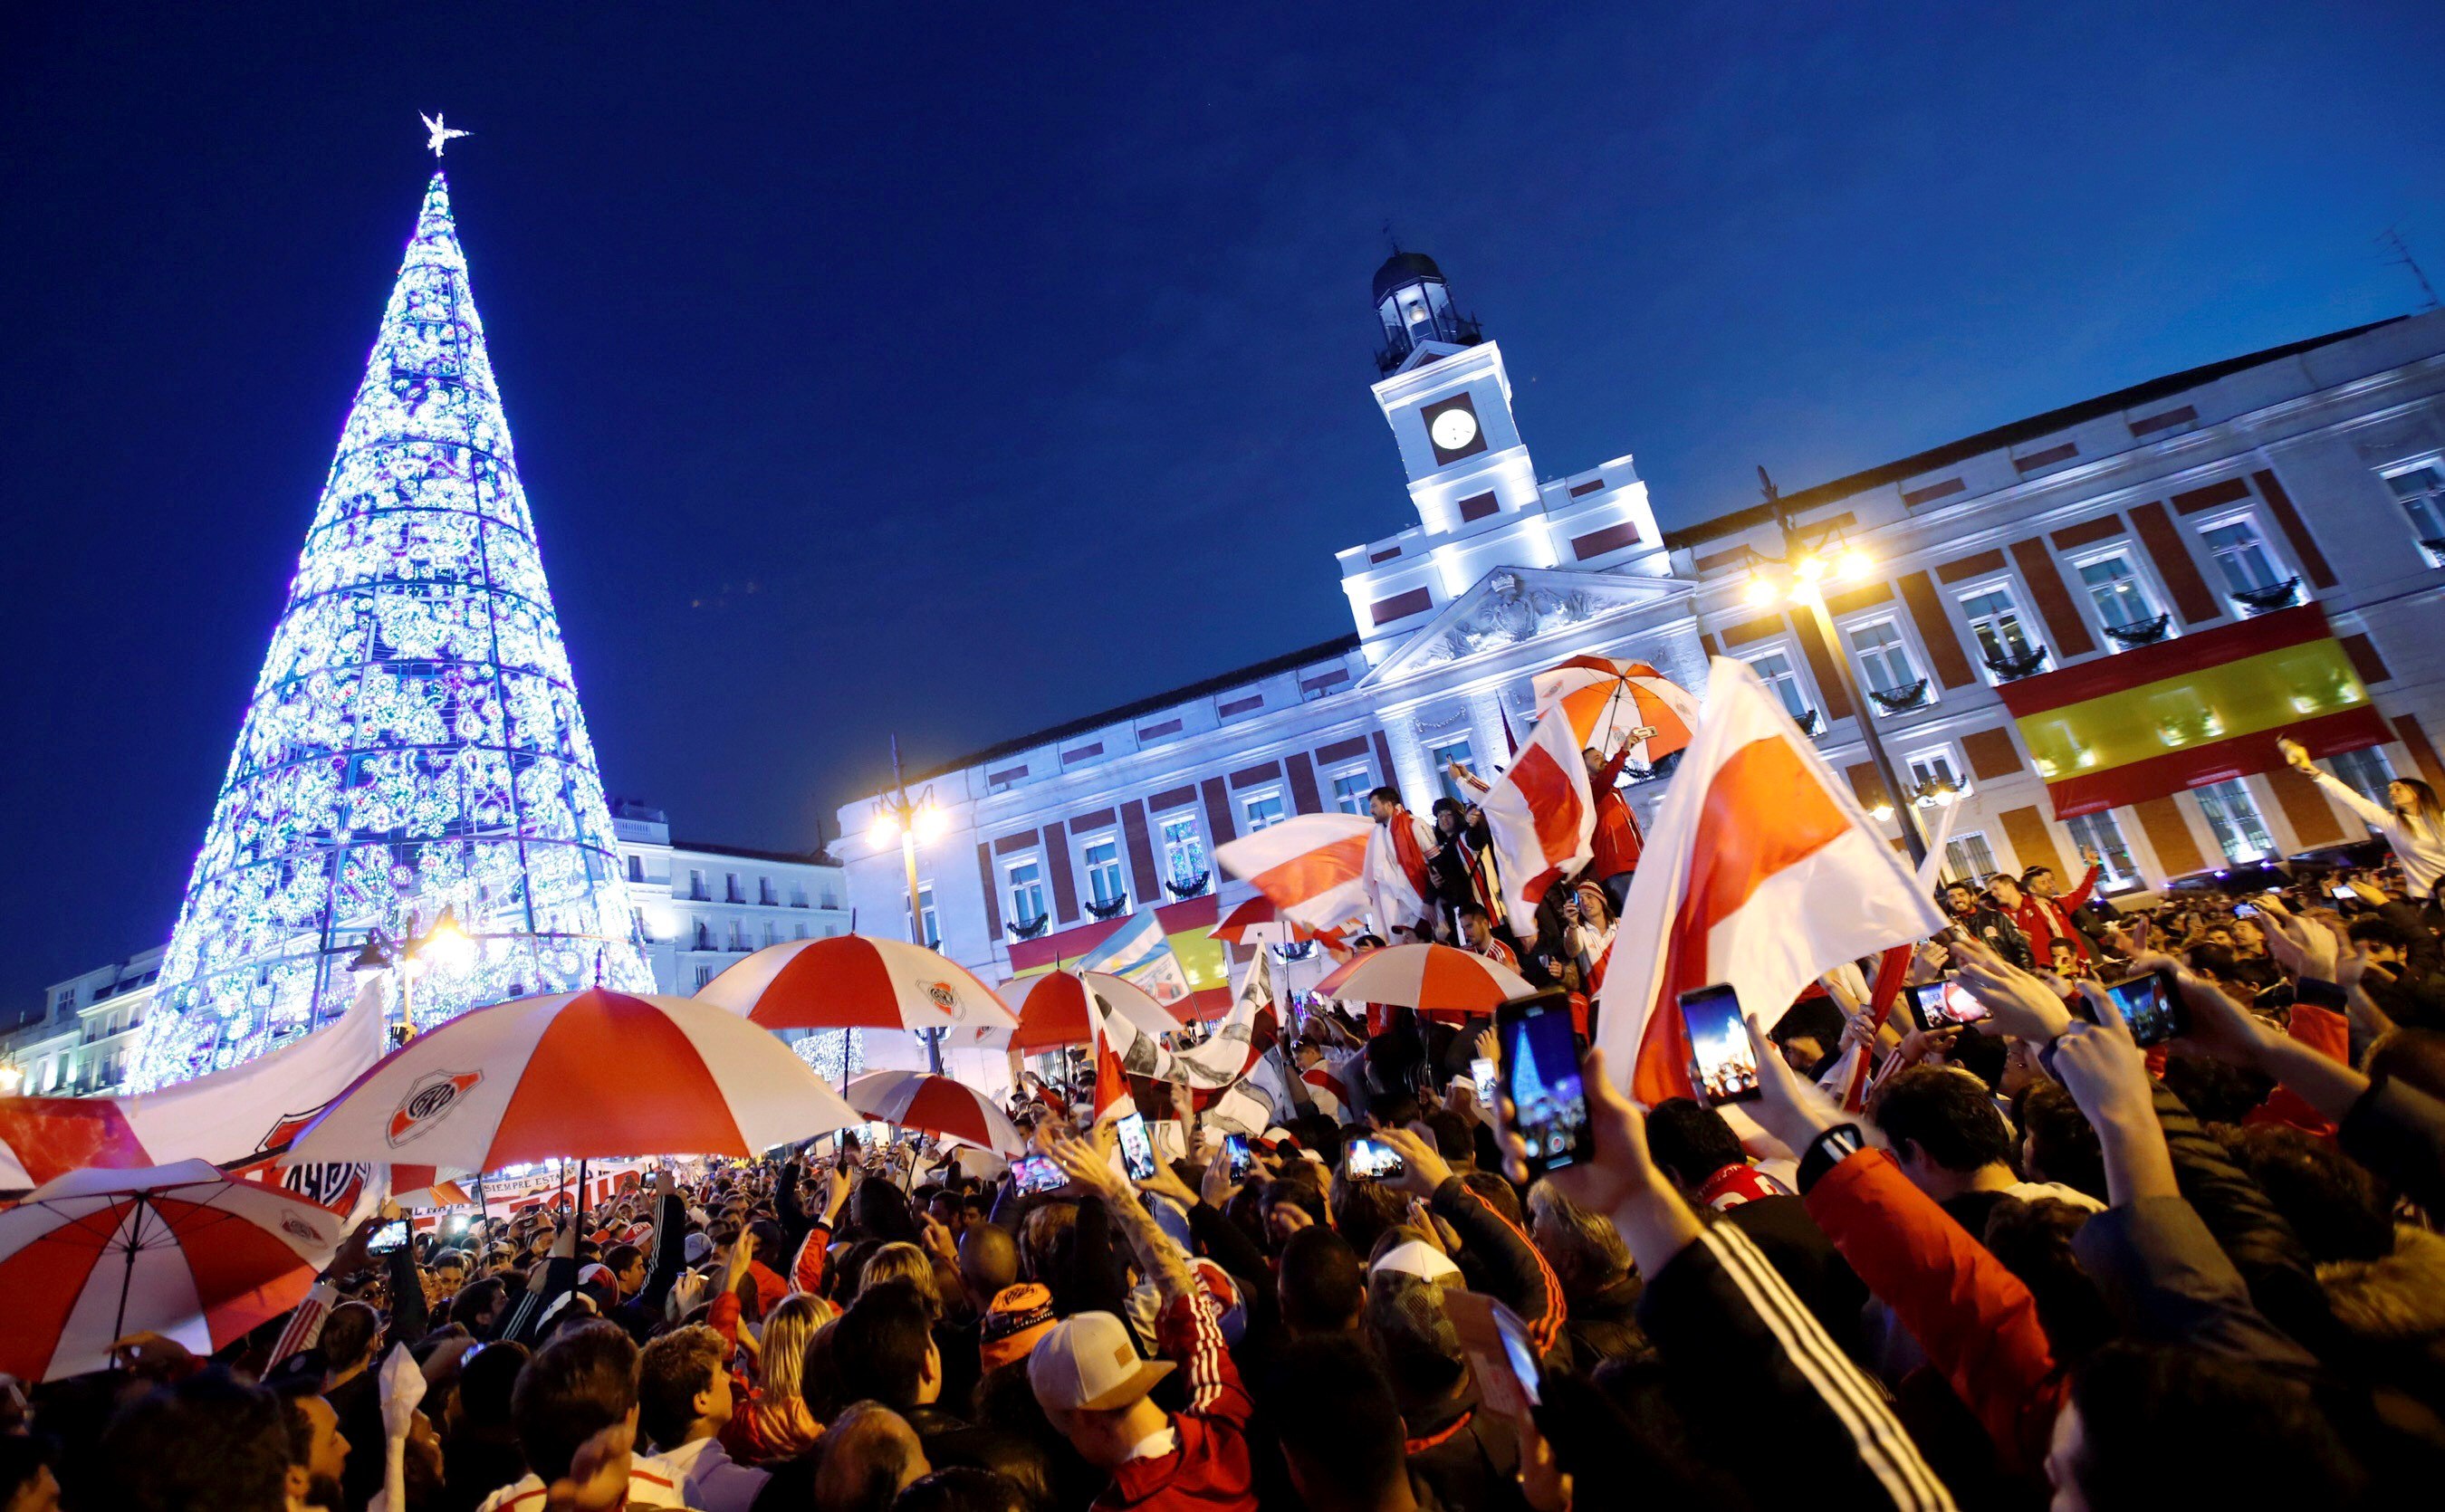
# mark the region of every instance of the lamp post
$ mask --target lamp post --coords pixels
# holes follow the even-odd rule
[[[467,960],[476,943],[457,921],[453,908],[445,905],[429,929],[418,932],[418,915],[411,909],[396,942],[378,929],[371,931],[364,946],[351,962],[351,971],[360,980],[383,970],[393,974],[399,1014],[389,1028],[393,1045],[403,1045],[416,1032],[412,1015],[413,985],[433,961],[451,965]]]
[[[1764,466],[1759,466],[1758,474],[1765,504],[1776,519],[1782,539],[1782,555],[1775,558],[1748,550],[1753,576],[1745,596],[1750,605],[1763,608],[1782,601],[1809,609],[1815,629],[1825,646],[1838,681],[1887,793],[1898,801],[1907,793],[1914,810],[1920,791],[1903,786],[1882,743],[1870,709],[1851,675],[1822,594],[1825,585],[1865,576],[1873,564],[1863,551],[1840,543],[1841,527],[1832,525],[1810,532],[1797,525]],[[1925,862],[1928,848],[1912,813],[1887,804],[1877,810],[1879,819],[1900,812],[1902,835],[1915,868]]]
[[[937,838],[948,821],[935,801],[930,785],[913,800],[906,787],[895,734],[891,738],[894,781],[891,789],[878,798],[868,836],[879,851],[897,841],[902,850],[908,911],[909,939],[921,947],[932,948],[924,936],[917,860],[918,842]],[[930,1069],[936,1074],[943,1073],[942,1030],[926,1032]]]

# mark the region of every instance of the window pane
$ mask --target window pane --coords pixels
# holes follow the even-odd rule
[[[1106,839],[1093,842],[1084,848],[1082,855],[1090,897],[1097,905],[1110,907],[1125,897],[1117,840]]]
[[[2203,535],[2232,592],[2253,591],[2272,587],[2280,580],[2253,528],[2247,521],[2236,521],[2206,531]]]
[[[1477,795],[1474,790],[1467,789],[1450,775],[1449,766],[1454,762],[1473,768],[1473,756],[1470,742],[1464,737],[1433,747],[1429,753],[1429,761],[1442,794],[1465,805],[1476,801]]]
[[[2381,748],[2373,747],[2345,753],[2327,758],[2325,764],[2331,773],[2363,796],[2382,807],[2391,806],[2386,791],[2395,775]]]
[[[1947,863],[1949,871],[1954,879],[1977,883],[1995,872],[1996,867],[1991,850],[1982,831],[1954,835],[1947,844]]]
[[[1801,692],[1797,674],[1784,655],[1776,652],[1751,661],[1751,666],[1780,700],[1786,712],[1796,720],[1805,722],[1811,711]]]
[[[2081,815],[2067,821],[2065,825],[2078,846],[2098,850],[2105,883],[2119,886],[2139,880],[2137,869],[2117,823],[2109,812]]]
[[[1195,817],[1180,815],[1163,821],[1161,826],[1164,852],[1165,877],[1177,887],[1185,890],[1210,872]]]
[[[1853,628],[1851,638],[1868,684],[1876,692],[1891,694],[1920,681],[1896,626],[1887,620]]]
[[[2424,543],[2445,539],[2445,465],[2433,463],[2387,476],[2385,480],[2404,509],[2417,536]]]
[[[2242,781],[2236,779],[2193,790],[2228,861],[2234,864],[2255,862],[2270,855],[2275,848],[2254,803]]]
[[[1243,807],[1250,831],[1255,832],[1280,822],[1285,815],[1282,798],[1277,793],[1266,793],[1245,800]]]
[[[1334,777],[1333,785],[1333,798],[1335,809],[1341,812],[1364,816],[1369,811],[1369,795],[1372,790],[1367,773],[1353,773]]]

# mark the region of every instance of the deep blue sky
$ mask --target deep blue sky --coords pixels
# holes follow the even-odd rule
[[[419,109],[475,130],[447,165],[518,454],[609,790],[664,804],[685,836],[791,848],[882,769],[889,731],[922,762],[1346,631],[1331,553],[1408,521],[1394,449],[1367,394],[1381,225],[1437,257],[1509,357],[1524,429],[1549,476],[1633,452],[1668,526],[1749,503],[1757,463],[1794,488],[2159,373],[2416,308],[2416,287],[2370,240],[2394,222],[2445,276],[2445,6],[1575,6],[865,7],[499,6],[13,7],[0,26],[0,572],[6,660],[0,1010],[30,1005],[37,986],[164,939],[424,181]]]

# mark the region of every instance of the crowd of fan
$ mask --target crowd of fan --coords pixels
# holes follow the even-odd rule
[[[428,1388],[401,1451],[411,1511],[687,1506],[717,1512],[1037,1512],[1071,1508],[1586,1509],[1654,1504],[2138,1507],[2348,1506],[2445,1482],[2445,968],[2433,919],[2380,872],[2113,910],[2033,874],[1948,895],[1959,930],[1922,948],[1913,975],[1953,972],[1989,1017],[1948,1029],[1812,994],[1760,1046],[1764,1096],[1726,1113],[1678,1099],[1639,1113],[1588,1062],[1596,1157],[1526,1184],[1519,1150],[1465,1073],[1493,1039],[1391,1013],[1352,1066],[1348,1124],[1306,1110],[1256,1144],[1257,1168],[1236,1182],[1211,1141],[1136,1184],[1111,1159],[1112,1130],[1025,1107],[1067,1186],[1028,1196],[1005,1180],[809,1153],[654,1182],[573,1222],[551,1206],[488,1225],[454,1220],[379,1258],[355,1235],[327,1273],[344,1296],[308,1349],[272,1361],[273,1324],[210,1362],[154,1336],[127,1341],[121,1369],[13,1394],[0,1445],[0,1510],[386,1506],[379,1369],[394,1345],[411,1350]],[[2142,1050],[2095,986],[2159,964],[2176,969],[2190,1027],[2172,1046]],[[1523,1323],[1535,1407],[1521,1411],[1454,1321],[1468,1292],[1501,1302]],[[1854,1043],[1874,1062],[1865,1110],[1850,1113],[1813,1082]],[[1343,1147],[1363,1132],[1398,1152],[1398,1175],[1352,1180]]]

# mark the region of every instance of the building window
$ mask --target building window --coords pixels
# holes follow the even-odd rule
[[[761,937],[763,945],[770,946],[779,943],[778,925],[775,922],[767,921],[762,925]]]
[[[1126,898],[1118,840],[1106,834],[1090,840],[1082,847],[1081,859],[1089,896],[1097,906],[1111,908]]]
[[[1787,714],[1804,728],[1812,728],[1816,716],[1811,700],[1787,652],[1777,650],[1750,659],[1749,664],[1781,702]]]
[[[713,969],[710,965],[700,964],[694,967],[694,982],[697,989],[700,990],[709,984],[713,975]]]
[[[1978,885],[1998,870],[1991,849],[1983,831],[1970,831],[1950,836],[1946,848],[1947,868],[1951,878]]]
[[[1892,713],[1925,701],[1926,686],[1896,623],[1888,618],[1855,626],[1848,632],[1865,681],[1873,694],[1884,696],[1883,701]]]
[[[1253,833],[1279,823],[1286,816],[1282,797],[1278,790],[1269,790],[1249,796],[1242,800],[1243,812],[1249,832]]]
[[[2028,635],[2008,585],[1995,583],[1962,595],[1960,603],[1976,645],[1992,680],[1999,681],[2013,674],[2011,668],[2032,667],[2042,649]]]
[[[2075,569],[2111,643],[2119,647],[2149,643],[2140,633],[2159,620],[2162,615],[2127,555],[2119,551],[2080,563]]]
[[[2239,517],[2203,530],[2202,537],[2232,594],[2256,592],[2274,588],[2283,580],[2250,520]]]
[[[2228,862],[2238,865],[2255,862],[2271,855],[2276,848],[2243,780],[2231,779],[2193,790]]]
[[[802,909],[809,906],[809,899],[808,890],[803,883],[793,883],[791,887],[790,900],[790,906]]]
[[[725,901],[734,904],[743,904],[745,900],[739,874],[735,872],[725,872]]]
[[[919,930],[914,931],[927,948],[940,949],[941,940],[933,886],[930,882],[920,882],[918,895]]]
[[[689,868],[689,898],[693,901],[709,901],[710,895],[708,888],[706,872],[700,868]]]
[[[1451,766],[1473,767],[1473,752],[1470,740],[1464,737],[1434,746],[1428,752],[1429,766],[1441,794],[1465,806],[1476,801],[1478,796],[1475,790],[1466,788],[1452,775]]]
[[[644,874],[642,856],[632,853],[626,857],[626,878],[632,884],[642,884],[644,880]]]
[[[1969,785],[1959,775],[1959,765],[1951,746],[1944,746],[1909,755],[1905,758],[1913,786],[1924,789],[1937,787],[1949,789],[1957,793],[1967,793]]]
[[[793,940],[802,942],[809,939],[808,926],[804,922],[794,924]]]
[[[1209,877],[1210,869],[1196,818],[1190,814],[1179,814],[1160,820],[1164,874],[1174,887],[1185,895]]]
[[[837,910],[840,906],[837,893],[831,883],[827,882],[823,887],[820,896],[820,906],[827,910]]]
[[[1333,779],[1332,799],[1334,810],[1349,814],[1364,816],[1369,814],[1369,801],[1372,787],[1371,771],[1362,769],[1337,775]]]
[[[727,933],[728,946],[731,951],[742,953],[749,949],[743,923],[734,920],[729,923]]]
[[[770,906],[778,905],[778,896],[772,879],[768,877],[759,877],[757,881],[758,900],[760,905]]]
[[[2404,511],[2416,537],[2425,551],[2430,565],[2445,565],[2445,459],[2432,458],[2384,473],[2385,483]]]
[[[1047,915],[1040,862],[1032,858],[1010,864],[1006,871],[1012,922],[1022,926],[1031,925]]]
[[[714,946],[710,926],[707,923],[700,921],[694,925],[693,938],[693,948],[701,951],[712,950]]]
[[[2064,825],[2077,846],[2098,852],[2102,869],[2101,883],[2109,891],[2137,886],[2141,880],[2119,829],[2109,811],[2080,815],[2066,821]]]
[[[2387,789],[2396,776],[2381,748],[2368,747],[2326,758],[2324,763],[2329,772],[2365,798],[2382,808],[2391,809],[2392,805]]]

